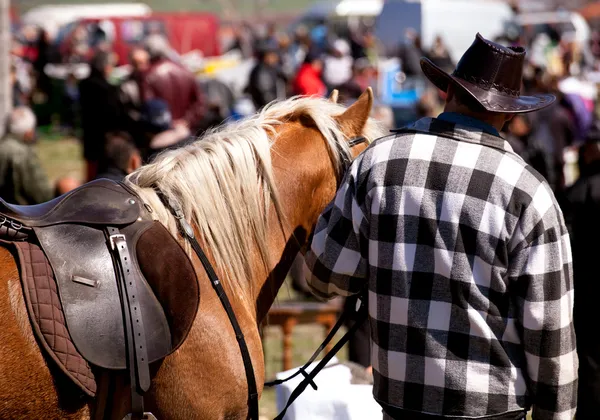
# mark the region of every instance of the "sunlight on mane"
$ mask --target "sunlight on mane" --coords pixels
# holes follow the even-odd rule
[[[157,196],[156,190],[160,190],[165,198],[177,202],[183,210],[186,220],[197,227],[203,239],[204,244],[213,256],[219,272],[227,276],[229,285],[238,295],[244,291],[243,300],[249,299],[253,292],[249,287],[252,270],[251,256],[256,255],[253,247],[258,246],[259,255],[264,264],[268,264],[268,210],[272,202],[279,216],[283,220],[272,171],[270,148],[276,140],[276,128],[287,121],[290,115],[305,115],[311,118],[325,138],[338,171],[342,170],[342,162],[350,156],[347,138],[340,130],[334,118],[344,112],[345,108],[324,99],[308,98],[293,98],[288,100],[271,104],[259,113],[238,122],[232,122],[211,130],[194,142],[183,147],[162,153],[151,163],[139,169],[127,177],[126,181],[153,210],[152,217],[164,224],[174,236],[178,237],[176,221]],[[369,121],[363,134],[370,141],[384,134],[375,121]]]

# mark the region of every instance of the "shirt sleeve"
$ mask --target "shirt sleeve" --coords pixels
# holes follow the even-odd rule
[[[516,290],[517,316],[516,322],[522,332],[521,338],[525,354],[526,376],[528,377],[533,406],[533,420],[572,420],[575,414],[577,399],[578,362],[573,317],[573,301],[574,297],[570,240],[559,209],[556,210],[558,225],[549,227],[540,235],[516,252],[510,260],[509,273],[510,285]]]
[[[307,268],[307,282],[314,294],[318,297],[324,299],[329,299],[335,296],[348,296],[359,293],[366,283],[368,275],[368,222],[356,198],[356,174],[358,170],[358,162],[355,162],[347,174],[334,200],[326,209],[318,220],[311,246],[305,257]]]

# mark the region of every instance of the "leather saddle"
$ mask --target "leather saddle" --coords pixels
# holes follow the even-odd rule
[[[113,370],[130,370],[133,384],[141,391],[147,390],[150,384],[148,364],[163,359],[183,343],[194,321],[199,303],[199,288],[194,268],[187,254],[162,224],[151,219],[151,209],[123,184],[107,180],[96,180],[65,195],[43,204],[32,206],[11,205],[0,199],[0,240],[7,246],[12,245],[19,257],[24,294],[34,331],[51,357],[88,395],[95,395],[95,385],[86,363],[73,363],[73,357],[78,357],[95,367]]]

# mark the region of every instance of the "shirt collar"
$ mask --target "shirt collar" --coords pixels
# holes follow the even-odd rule
[[[451,112],[445,112],[436,117],[440,120],[446,121],[468,127],[471,127],[482,131],[488,134],[500,137],[498,130],[494,127],[478,119],[465,115],[459,113]]]
[[[479,144],[511,153],[517,156],[508,142],[501,137],[487,133],[486,131],[458,123],[450,122],[443,119],[435,118],[423,118],[410,125],[398,130],[392,130],[396,133],[407,132],[428,134],[476,144]]]

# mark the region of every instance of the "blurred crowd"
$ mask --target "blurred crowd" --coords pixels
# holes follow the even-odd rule
[[[408,123],[421,116],[435,116],[440,112],[445,93],[436,90],[425,82],[421,74],[419,59],[425,55],[445,70],[452,70],[454,65],[441,33],[429,49],[423,49],[419,34],[410,29],[398,35],[398,49],[386,52],[369,27],[335,32],[323,21],[310,28],[299,25],[290,32],[269,23],[260,29],[245,22],[234,27],[232,40],[224,51],[235,51],[245,58],[255,60],[242,92],[237,92],[217,78],[200,78],[187,69],[162,35],[151,33],[130,51],[126,77],[114,78],[116,57],[102,37],[72,50],[85,52],[90,69],[83,77],[74,70],[68,70],[58,83],[47,71],[47,64],[73,62],[72,54],[63,58],[46,32],[27,26],[13,36],[11,52],[11,76],[13,108],[31,108],[35,113],[37,125],[57,127],[64,133],[81,139],[87,170],[84,181],[91,180],[108,172],[125,174],[133,167],[123,164],[115,169],[115,158],[110,152],[116,138],[131,144],[141,164],[165,148],[174,147],[229,118],[238,118],[259,109],[272,101],[296,95],[325,96],[337,88],[341,103],[350,104],[369,86],[377,89],[381,75],[381,61],[394,56],[401,64],[400,82],[420,81],[426,87],[409,109],[396,109],[379,100],[373,114],[391,128]],[[576,179],[586,158],[580,156],[596,120],[597,91],[594,76],[600,69],[600,32],[594,32],[588,45],[581,45],[573,37],[549,25],[544,31],[532,33],[519,29],[508,29],[502,43],[524,45],[528,51],[523,88],[523,92],[548,92],[558,96],[557,104],[532,117],[518,115],[505,127],[504,136],[518,153],[547,179],[557,194],[563,193]]]
[[[381,75],[380,61],[393,57],[401,63],[400,83],[418,82],[425,86],[409,109],[397,109],[378,98],[372,114],[391,129],[423,116],[437,116],[442,110],[445,94],[426,82],[421,73],[419,58],[426,56],[443,69],[451,71],[454,65],[441,33],[429,49],[423,49],[418,32],[410,29],[399,35],[397,51],[384,51],[370,28],[349,30],[340,35],[323,22],[312,28],[298,26],[290,34],[271,24],[260,31],[248,23],[235,26],[233,39],[226,51],[237,51],[243,58],[255,60],[241,94],[216,78],[200,79],[182,64],[163,35],[151,34],[129,52],[129,74],[117,80],[114,75],[116,61],[108,43],[86,44],[85,56],[89,58],[89,72],[84,76],[69,71],[58,84],[46,71],[49,63],[71,62],[72,57],[61,57],[46,33],[28,27],[13,37],[11,55],[12,114],[8,117],[6,134],[0,146],[0,196],[11,203],[37,204],[76,187],[79,183],[101,177],[119,180],[163,150],[185,144],[203,131],[230,118],[236,119],[261,108],[271,101],[297,95],[325,96],[337,88],[341,104],[350,104],[369,86],[378,88]],[[532,115],[517,115],[505,126],[502,134],[516,152],[549,181],[572,229],[576,278],[579,299],[596,296],[599,283],[587,278],[595,272],[595,232],[600,233],[600,126],[598,115],[597,84],[600,80],[600,32],[594,32],[588,45],[580,44],[571,36],[549,25],[544,31],[508,30],[502,43],[523,46],[528,50],[522,93],[553,93],[558,99],[554,105]],[[81,179],[62,178],[52,187],[32,146],[37,136],[36,126],[52,126],[67,135],[81,139],[87,172]],[[369,367],[368,334],[363,331],[351,349],[351,359]],[[307,293],[299,263],[292,272],[297,290]],[[595,338],[583,335],[593,341],[600,355],[600,345]],[[579,319],[595,319],[595,314],[584,314]]]

